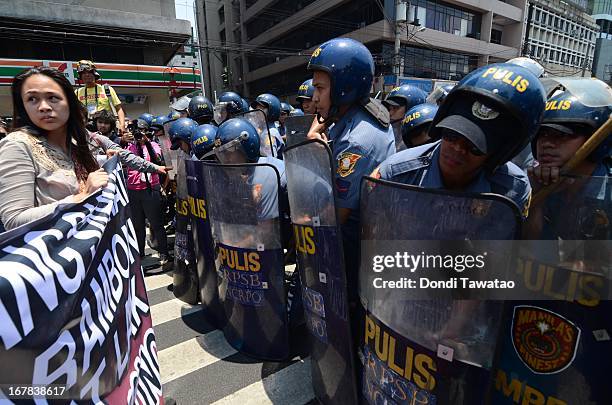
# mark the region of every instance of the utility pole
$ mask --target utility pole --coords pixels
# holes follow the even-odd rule
[[[530,52],[529,53],[530,33],[534,5],[533,0],[529,2],[529,4],[527,22],[526,26],[524,43],[521,56],[528,56]]]
[[[409,3],[407,3],[402,0],[396,0],[395,25],[395,33],[394,56],[394,72],[396,76],[396,81],[395,85],[398,86],[399,84],[400,76],[402,73],[402,66],[400,54],[401,46],[402,26],[406,26],[407,16],[407,11],[409,8]]]
[[[198,49],[198,58],[200,70],[200,79],[202,94],[206,98],[206,93],[205,86],[203,70],[204,70],[204,59],[202,56],[202,52],[203,48],[199,46]],[[194,0],[193,2],[195,22],[196,26],[196,30],[198,38],[198,45],[202,45],[200,26],[198,1]],[[203,6],[206,4],[202,1]],[[192,42],[193,40],[193,34],[192,36]]]

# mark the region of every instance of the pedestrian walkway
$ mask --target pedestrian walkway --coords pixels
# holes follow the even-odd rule
[[[309,360],[306,356],[306,344],[299,345],[298,352],[289,362],[263,362],[246,356],[238,352],[227,343],[221,330],[216,329],[207,322],[202,307],[198,305],[189,305],[175,298],[172,292],[172,273],[157,273],[153,270],[144,274],[156,339],[164,396],[174,398],[179,405],[188,404],[237,404],[241,405],[256,404],[298,405],[313,402],[314,398],[312,387]],[[305,339],[305,334],[301,334],[301,338]]]

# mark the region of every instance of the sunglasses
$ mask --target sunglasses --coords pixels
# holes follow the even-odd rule
[[[479,149],[470,141],[462,135],[456,132],[451,130],[443,129],[441,135],[442,139],[451,143],[455,143],[463,139],[469,146],[469,151],[472,155],[477,156],[485,156],[486,154]]]

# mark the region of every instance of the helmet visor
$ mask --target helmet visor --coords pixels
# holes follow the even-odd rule
[[[448,93],[444,88],[440,86],[441,87],[436,87],[428,96],[426,99],[426,103],[435,104],[437,104],[439,100],[445,97]]]
[[[603,81],[593,78],[569,77],[544,78],[543,83],[549,96],[561,86],[567,91],[577,98],[579,102],[588,107],[601,107],[612,106],[612,88]]]
[[[214,106],[214,111],[213,115],[215,122],[219,125],[225,121],[229,118],[229,103],[227,102],[220,102]]]
[[[248,134],[244,133],[224,145],[218,146],[203,156],[202,161],[213,155],[216,156],[220,163],[225,164],[235,164],[247,162],[247,157],[241,144],[241,142],[248,140]]]

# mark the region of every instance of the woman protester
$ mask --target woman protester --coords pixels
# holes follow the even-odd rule
[[[76,96],[69,81],[56,69],[45,67],[34,67],[26,70],[15,77],[11,90],[14,109],[13,128],[17,128],[0,142],[0,219],[7,230],[38,219],[52,213],[59,204],[78,202],[108,183],[108,176],[99,166],[88,146],[88,133],[85,128],[85,111]]]

